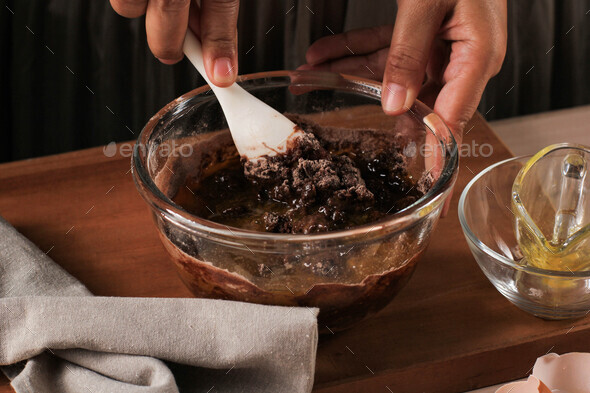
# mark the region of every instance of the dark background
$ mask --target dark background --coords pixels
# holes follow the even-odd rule
[[[186,60],[174,66],[161,65],[150,53],[146,45],[143,19],[129,20],[116,15],[106,0],[1,0],[0,15],[0,161],[9,161],[106,144],[111,141],[134,140],[147,120],[166,103],[203,83]],[[509,0],[509,41],[506,59],[501,73],[491,81],[484,94],[479,110],[490,120],[586,104],[590,104],[590,1],[572,0]],[[305,50],[311,42],[322,36],[351,29],[393,23],[395,16],[395,2],[388,0],[309,1],[241,0],[239,31],[240,74],[279,69],[292,69],[303,63]]]

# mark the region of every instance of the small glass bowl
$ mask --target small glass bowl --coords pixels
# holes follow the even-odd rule
[[[140,194],[149,205],[163,243],[176,265],[184,282],[196,296],[275,305],[320,307],[319,324],[320,332],[340,330],[384,307],[407,282],[427,244],[456,178],[458,157],[457,147],[451,133],[438,116],[418,101],[408,113],[397,117],[385,116],[380,105],[381,84],[333,73],[306,71],[278,71],[239,77],[239,84],[251,93],[281,112],[310,116],[321,126],[365,129],[403,148],[409,174],[416,180],[428,177],[432,185],[425,195],[403,210],[380,221],[346,230],[306,235],[263,233],[222,225],[190,213],[172,201],[186,188],[183,184],[187,177],[197,176],[221,160],[222,155],[216,143],[223,139],[227,149],[233,148],[223,113],[209,86],[196,89],[168,104],[150,120],[140,134],[132,159],[133,176]],[[337,130],[333,136],[337,142],[342,134]],[[361,147],[367,138],[362,137],[357,142]]]
[[[523,256],[516,237],[516,218],[512,209],[512,193],[513,183],[520,170],[532,156],[523,156],[509,159],[490,166],[477,175],[464,189],[459,202],[459,219],[470,249],[483,272],[500,293],[516,306],[536,316],[546,319],[563,319],[583,317],[590,311],[590,271],[575,272],[547,270],[522,264]]]

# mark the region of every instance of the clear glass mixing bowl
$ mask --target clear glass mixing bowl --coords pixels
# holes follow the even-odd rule
[[[490,166],[477,175],[464,189],[459,202],[459,217],[462,228],[472,253],[483,272],[500,293],[519,308],[536,316],[547,319],[562,319],[582,317],[590,311],[590,271],[573,272],[548,270],[526,265],[516,237],[516,218],[513,211],[512,198],[513,183],[519,172],[532,156],[526,156],[509,159]]]
[[[263,233],[222,225],[192,214],[173,202],[187,176],[202,176],[223,157],[222,150],[233,148],[221,108],[208,86],[196,89],[168,104],[149,121],[139,136],[132,159],[133,174],[138,190],[150,207],[162,241],[186,284],[196,296],[276,305],[320,307],[320,332],[341,329],[384,307],[406,283],[425,249],[457,175],[457,146],[450,132],[437,115],[418,101],[407,114],[395,118],[384,115],[380,106],[380,85],[374,82],[332,73],[276,71],[239,77],[240,85],[257,97],[280,111],[310,116],[320,125],[365,129],[400,146],[406,156],[408,172],[417,180],[428,176],[432,185],[425,195],[403,210],[380,221],[346,230],[305,235]],[[226,142],[220,149],[219,140]]]

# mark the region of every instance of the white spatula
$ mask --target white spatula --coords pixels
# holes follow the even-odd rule
[[[204,66],[201,44],[192,31],[188,28],[183,48],[185,54],[212,89],[218,100],[225,115],[233,140],[240,155],[250,160],[255,160],[264,155],[273,156],[279,153],[285,152],[290,139],[302,132],[295,124],[283,115],[246,91],[236,83],[226,88],[217,87],[208,79]]]

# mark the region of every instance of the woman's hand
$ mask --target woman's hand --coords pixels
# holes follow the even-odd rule
[[[168,64],[174,64],[183,58],[183,44],[187,28],[190,27],[201,40],[203,49],[204,63],[208,77],[212,82],[221,87],[229,86],[235,81],[237,74],[237,21],[239,5],[239,0],[202,0],[200,8],[195,0],[110,0],[112,6],[116,12],[125,17],[134,18],[146,14],[146,31],[148,44],[153,54],[162,62]]]
[[[505,55],[507,34],[506,0],[398,0],[398,11],[394,27],[388,26],[357,30],[322,38],[309,47],[306,57],[307,63],[299,69],[328,70],[362,76],[383,81],[382,106],[387,114],[396,115],[405,112],[413,103],[420,91],[426,102],[434,103],[434,110],[442,117],[453,132],[457,140],[461,140],[463,129],[476,110],[487,82],[499,72]]]

